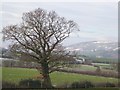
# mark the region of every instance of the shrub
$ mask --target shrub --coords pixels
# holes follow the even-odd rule
[[[24,80],[22,80],[19,82],[19,86],[23,88],[43,88],[44,86],[42,82],[38,80],[26,79]]]
[[[57,86],[57,88],[70,88],[70,84],[66,82],[61,85]]]
[[[91,82],[87,81],[83,82],[75,82],[71,84],[71,88],[87,88],[94,87],[94,86]]]
[[[108,83],[98,83],[94,86],[97,87],[113,87],[118,86],[113,83],[106,82]]]
[[[75,82],[71,84],[71,88],[80,88],[81,86],[82,85],[78,82]]]
[[[100,73],[101,71],[100,66],[98,66],[96,70],[96,73]]]
[[[2,81],[2,86],[3,90],[5,88],[16,88],[18,86],[13,83],[8,82],[4,81]]]
[[[105,84],[105,87],[115,87],[115,84],[111,83],[109,83],[109,82]]]

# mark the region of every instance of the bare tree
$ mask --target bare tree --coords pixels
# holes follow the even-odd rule
[[[62,41],[68,37],[69,37],[70,33],[75,30],[78,30],[78,26],[75,22],[71,20],[67,20],[63,17],[59,17],[56,13],[57,12],[52,11],[48,12],[42,9],[39,8],[35,10],[30,12],[24,13],[22,19],[22,23],[18,25],[12,25],[4,27],[3,30],[4,37],[2,38],[5,40],[11,40],[12,42],[12,49],[25,55],[25,54],[32,58],[32,60],[40,64],[41,68],[41,72],[44,77],[44,83],[48,89],[49,88],[52,86],[49,74],[50,72],[54,71],[53,68],[55,68],[57,66],[58,69],[58,64],[54,62],[57,62],[64,59],[60,58],[65,56],[67,56],[66,55],[65,51],[59,49],[57,49],[57,48]],[[53,56],[57,56],[57,58],[55,57]]]

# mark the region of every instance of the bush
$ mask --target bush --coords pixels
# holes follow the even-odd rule
[[[113,83],[106,82],[108,83],[99,83],[94,86],[97,87],[113,87],[118,86]]]
[[[71,84],[71,88],[80,88],[81,86],[82,85],[78,82],[75,82]]]
[[[42,82],[38,80],[26,79],[27,80],[22,80],[19,82],[19,86],[22,88],[43,88],[44,86]]]
[[[98,66],[96,70],[96,73],[100,73],[101,71],[100,66]]]
[[[5,88],[16,88],[18,86],[14,84],[9,82],[3,81],[2,82],[2,86],[3,90]]]
[[[66,82],[61,85],[57,86],[57,88],[70,88],[70,84]]]
[[[86,81],[81,83],[79,82],[75,82],[71,84],[71,88],[87,88],[94,87],[94,85],[90,82],[88,81]]]
[[[105,87],[115,87],[115,84],[111,83],[107,83],[106,82]]]

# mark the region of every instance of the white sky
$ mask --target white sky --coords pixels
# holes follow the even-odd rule
[[[63,43],[64,45],[68,45],[80,42],[98,40],[113,40],[117,41],[118,39],[118,5],[117,7],[118,2],[3,2],[0,4],[0,8],[2,5],[2,9],[0,11],[0,19],[2,19],[0,23],[3,26],[0,26],[1,31],[3,29],[1,28],[7,25],[19,23],[21,21],[22,13],[27,12],[33,10],[37,8],[41,8],[47,10],[47,11],[54,10],[59,15],[68,18],[66,19],[71,19],[78,23],[80,30],[80,32],[75,32],[71,34],[70,38],[66,39]],[[0,38],[2,37],[0,34]],[[109,0],[111,1],[113,0]]]

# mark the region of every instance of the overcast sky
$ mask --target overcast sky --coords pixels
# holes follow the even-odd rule
[[[70,35],[71,36],[62,43],[65,45],[69,45],[81,42],[89,41],[102,40],[118,41],[118,9],[117,2],[79,2],[66,2],[62,3],[58,2],[49,2],[51,3],[45,2],[47,3],[41,2],[36,2],[32,3],[24,2],[18,2],[14,3],[10,2],[3,2],[1,6],[2,6],[2,10],[0,10],[0,19],[2,19],[2,26],[0,26],[0,29],[5,26],[18,23],[21,22],[21,18],[23,13],[26,12],[39,8],[45,9],[45,10],[49,11],[54,10],[59,15],[71,20],[74,20],[79,26],[80,31],[79,32],[75,32]]]

